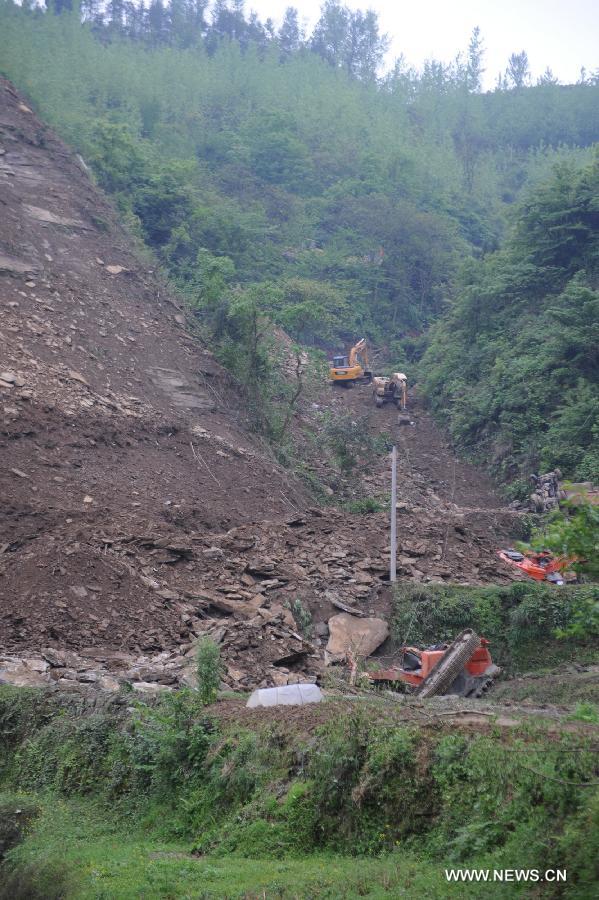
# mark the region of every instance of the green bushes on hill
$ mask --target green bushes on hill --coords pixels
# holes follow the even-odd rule
[[[491,642],[491,650],[494,661],[511,672],[527,671],[533,668],[548,668],[561,661],[571,661],[575,651],[577,660],[596,660],[599,656],[599,635],[590,612],[599,600],[599,585],[557,587],[533,582],[518,582],[509,586],[469,587],[434,585],[401,585],[396,589],[393,634],[398,643],[425,646],[452,639],[465,627],[471,627]],[[586,616],[589,628],[571,629]]]
[[[502,737],[440,727],[434,732],[400,721],[398,709],[371,698],[350,711],[339,702],[316,730],[282,720],[248,726],[213,718],[192,693],[167,694],[150,707],[139,706],[133,715],[121,708],[85,715],[38,691],[0,688],[0,721],[13,723],[0,745],[4,790],[21,791],[12,801],[17,809],[27,791],[30,837],[18,834],[11,841],[25,840],[7,853],[2,871],[3,884],[15,884],[31,869],[40,885],[56,870],[70,897],[99,897],[92,887],[99,871],[115,897],[128,873],[140,860],[156,872],[150,847],[166,843],[183,868],[175,879],[192,877],[183,861],[193,849],[207,860],[222,855],[266,859],[303,856],[309,869],[312,852],[370,856],[400,852],[407,860],[416,852],[423,873],[433,864],[501,868],[568,867],[567,897],[587,897],[595,875],[596,858],[586,832],[596,816],[596,791],[583,786],[596,780],[595,757],[585,731],[547,735],[539,725],[503,733]],[[36,845],[36,828],[42,829],[44,853]],[[44,717],[27,723],[28,711]],[[37,825],[36,799],[43,816]],[[102,857],[94,860],[94,841]],[[75,813],[67,820],[67,804]]]

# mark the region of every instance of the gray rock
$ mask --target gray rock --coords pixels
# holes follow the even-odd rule
[[[99,688],[104,691],[109,692],[117,692],[120,687],[120,683],[116,678],[109,675],[101,675],[98,679],[97,683]]]
[[[0,684],[10,684],[19,687],[40,687],[47,684],[47,678],[41,673],[37,672],[30,668],[21,660],[16,659],[14,660],[5,660],[0,663]]]
[[[330,618],[328,622],[330,634],[329,640],[325,651],[325,666],[337,662],[344,662],[349,650],[355,657],[365,658],[371,655],[383,642],[388,637],[389,629],[387,622],[378,618],[357,618],[345,613],[341,613]]]
[[[132,684],[133,690],[139,693],[150,695],[156,695],[163,691],[169,691],[173,689],[172,687],[166,685],[155,683],[143,682],[139,681]]]

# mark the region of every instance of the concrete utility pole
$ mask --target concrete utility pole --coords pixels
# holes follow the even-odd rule
[[[396,522],[397,512],[397,447],[394,443],[392,453],[392,471],[391,494],[391,506],[390,529],[391,533],[390,574],[390,583],[396,582],[396,566],[397,534]]]

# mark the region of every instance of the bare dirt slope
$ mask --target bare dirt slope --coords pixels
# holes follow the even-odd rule
[[[143,261],[103,195],[93,185],[83,164],[45,127],[6,81],[0,82],[0,653],[37,659],[22,675],[25,680],[51,676],[59,683],[94,682],[93,665],[140,683],[176,684],[189,662],[197,635],[209,633],[221,642],[228,669],[225,680],[231,686],[282,683],[299,671],[315,676],[321,668],[327,621],[336,599],[372,614],[389,615],[387,513],[356,516],[337,508],[314,508],[303,487],[275,462],[269,450],[246,430],[240,394],[206,348],[187,333],[185,316],[148,261]],[[479,583],[510,580],[493,553],[507,539],[515,521],[480,474],[456,460],[423,409],[414,408],[414,426],[401,429],[399,576],[404,579]],[[357,417],[369,414],[369,430],[393,432],[397,412],[390,407],[375,411],[367,387],[341,393],[324,390],[322,403],[333,413],[352,409]],[[388,456],[363,461],[364,485],[374,495],[388,490]],[[288,607],[299,599],[321,627],[308,644],[298,632]],[[309,403],[302,415],[309,426]]]
[[[237,394],[210,353],[185,333],[185,318],[150,265],[141,263],[110,207],[75,156],[44,126],[5,80],[0,80],[0,336],[1,488],[0,547],[2,554],[0,636],[9,645],[21,643],[34,630],[37,639],[160,645],[159,630],[165,628],[171,640],[179,639],[178,619],[152,589],[108,555],[101,534],[145,533],[156,527],[178,531],[224,529],[245,521],[286,515],[305,500],[301,491],[245,431]],[[72,592],[86,586],[87,595]]]

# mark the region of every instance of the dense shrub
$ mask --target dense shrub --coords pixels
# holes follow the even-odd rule
[[[511,670],[522,670],[536,666],[547,666],[562,659],[571,659],[574,645],[591,655],[599,653],[595,637],[586,631],[574,633],[571,627],[599,601],[599,585],[557,587],[533,582],[518,582],[509,586],[469,587],[434,585],[401,585],[396,589],[393,634],[398,643],[425,646],[452,639],[465,627],[470,627],[491,641],[491,650],[495,663]],[[567,633],[568,640],[559,637]]]
[[[593,823],[597,810],[591,791],[597,776],[595,755],[585,734],[547,735],[537,727],[496,736],[440,729],[435,732],[381,717],[381,706],[374,700],[349,713],[339,704],[326,725],[305,734],[279,726],[240,727],[239,723],[206,723],[195,694],[183,693],[136,713],[133,718],[59,715],[40,729],[35,724],[19,743],[17,763],[5,787],[24,785],[31,789],[59,791],[72,798],[84,796],[130,823],[132,813],[164,836],[185,838],[203,853],[275,857],[327,850],[362,855],[376,854],[402,846],[438,860],[499,867],[540,866],[550,845],[556,865],[570,853],[567,867],[581,898],[594,877],[593,848],[586,848],[582,832]],[[5,882],[24,891],[30,882],[46,885],[53,861],[35,860],[9,854],[9,860],[22,859],[22,865],[5,868]],[[62,887],[69,873],[56,870],[56,883]],[[6,703],[7,693],[0,690],[0,712]]]

